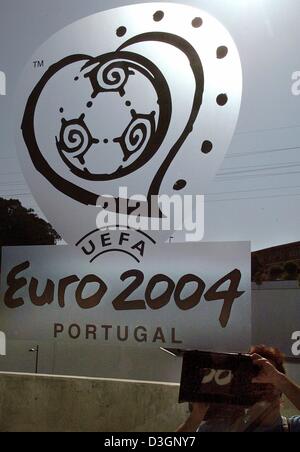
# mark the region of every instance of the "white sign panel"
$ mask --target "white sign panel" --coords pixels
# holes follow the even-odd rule
[[[50,339],[95,342],[102,344],[169,346],[181,348],[193,348],[215,351],[247,351],[251,342],[250,251],[250,244],[246,242],[233,243],[208,243],[163,245],[140,264],[129,266],[127,256],[119,253],[117,259],[110,252],[105,258],[93,264],[82,262],[74,248],[69,246],[39,247],[12,247],[3,249],[1,282],[0,329],[6,333],[8,339],[45,340]]]
[[[98,213],[108,211],[127,216],[135,210],[138,217],[160,218],[166,213],[159,203],[158,197],[163,195],[180,197],[204,194],[221,164],[232,138],[239,114],[242,90],[242,74],[239,53],[231,36],[221,23],[205,12],[187,5],[154,2],[113,9],[84,18],[56,33],[35,52],[22,74],[16,100],[17,114],[17,147],[26,179],[40,207],[68,244],[75,244],[97,227],[108,225],[103,218],[102,224]],[[166,235],[153,234],[165,241]],[[126,193],[119,191],[120,187],[126,188]],[[136,201],[128,205],[133,196]]]

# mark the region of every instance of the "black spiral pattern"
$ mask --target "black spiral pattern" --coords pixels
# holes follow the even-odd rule
[[[149,136],[147,125],[145,122],[136,122],[128,132],[128,135],[126,141],[126,145],[128,149],[129,152],[133,153],[139,151],[147,140],[147,136]]]
[[[133,119],[121,137],[115,139],[114,141],[119,143],[122,149],[124,156],[123,160],[125,162],[135,153],[141,150],[150,141],[153,136],[155,132],[155,112],[153,112],[149,115],[144,115],[138,114],[134,111],[132,111]]]
[[[92,96],[94,99],[100,92],[117,92],[123,97],[125,94],[125,87],[130,75],[135,73],[130,69],[129,63],[122,60],[115,60],[111,61],[105,61],[100,63],[89,72],[84,75],[90,79],[94,90]]]
[[[62,118],[62,124],[60,132],[60,138],[56,138],[57,148],[63,158],[63,154],[72,154],[72,158],[78,158],[82,163],[84,160],[84,156],[88,151],[93,144],[100,142],[93,138],[89,130],[84,121],[85,115],[83,114],[77,119],[68,121]]]
[[[85,130],[79,125],[69,125],[64,128],[63,135],[64,151],[67,152],[73,153],[87,149],[89,143],[88,142],[89,137]]]

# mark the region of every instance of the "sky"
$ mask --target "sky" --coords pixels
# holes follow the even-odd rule
[[[206,193],[205,222],[205,241],[239,240],[251,240],[253,250],[300,240],[300,97],[292,94],[292,74],[300,70],[299,50],[300,30],[300,15],[299,0],[182,0],[177,2],[196,6],[213,15],[225,25],[233,37],[240,52],[244,81],[242,104],[238,125],[226,158]],[[132,3],[143,3],[143,1],[98,0],[0,0],[0,70],[7,74],[7,96],[0,96],[0,196],[8,198],[19,198],[25,206],[34,208],[39,214],[43,215],[36,203],[23,177],[17,156],[15,141],[17,126],[14,119],[15,92],[22,69],[38,47],[57,31],[78,19],[103,10]]]

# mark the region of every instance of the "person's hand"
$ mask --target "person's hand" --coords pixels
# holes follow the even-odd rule
[[[192,406],[191,418],[200,425],[203,421],[206,415],[209,408],[209,405],[204,403],[193,403]]]
[[[300,411],[300,387],[289,379],[284,373],[280,373],[272,364],[272,363],[257,354],[253,354],[252,359],[254,364],[259,366],[261,370],[258,376],[253,379],[253,383],[271,384],[275,387],[277,391],[284,394],[295,406]]]
[[[202,403],[192,403],[191,406],[191,412],[188,418],[176,431],[177,432],[196,432],[203,421],[209,408],[209,405]]]
[[[257,377],[255,377],[252,381],[252,383],[265,384],[272,384],[273,386],[277,386],[278,382],[280,379],[282,375],[275,367],[271,362],[257,354],[252,354],[251,357],[254,365],[259,366],[260,368],[260,372]]]

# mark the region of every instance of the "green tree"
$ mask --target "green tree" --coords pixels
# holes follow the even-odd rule
[[[16,199],[6,199],[0,198],[0,246],[12,246],[35,245],[55,245],[60,238],[60,237],[48,222],[38,217],[34,210],[23,207],[20,201]]]

